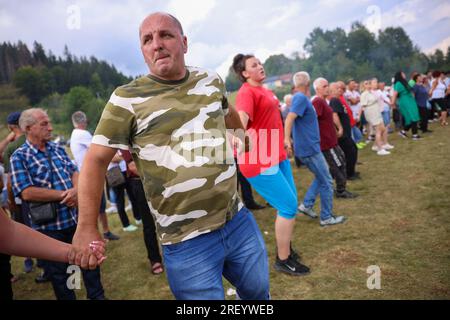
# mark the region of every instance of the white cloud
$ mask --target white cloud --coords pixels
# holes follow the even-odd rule
[[[5,10],[0,10],[0,27],[2,28],[6,28],[11,27],[14,23],[14,17],[9,13]]]
[[[450,48],[450,36],[437,43],[431,47],[425,50],[425,53],[429,54],[434,53],[437,49],[441,49],[445,55],[449,46]]]
[[[300,12],[301,7],[299,3],[298,2],[294,2],[287,5],[288,6],[283,6],[276,8],[272,11],[272,15],[274,16],[271,20],[266,23],[266,27],[270,29],[281,25],[281,27],[283,23],[287,23],[291,19],[298,15]]]
[[[188,32],[193,24],[200,22],[206,19],[211,10],[216,6],[216,0],[197,0],[193,1],[179,0],[171,0],[167,6],[167,10],[179,19],[182,24],[184,29]]]

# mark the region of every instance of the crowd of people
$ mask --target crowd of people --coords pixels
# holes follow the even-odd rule
[[[409,82],[403,72],[397,72],[390,87],[374,78],[358,82],[353,79],[331,83],[323,77],[312,80],[306,71],[294,74],[291,94],[285,96],[283,105],[264,84],[266,76],[261,60],[252,55],[239,54],[234,57],[232,68],[242,83],[234,107],[229,103],[223,81],[217,74],[205,69],[185,66],[184,56],[189,48],[180,21],[167,13],[153,13],[145,18],[139,29],[141,50],[150,73],[116,89],[109,100],[93,135],[87,130],[88,118],[79,110],[72,115],[73,130],[70,141],[71,159],[65,149],[52,141],[52,123],[45,110],[37,107],[10,114],[7,119],[10,134],[0,143],[4,171],[2,175],[2,208],[0,214],[0,299],[12,299],[10,255],[24,256],[24,268],[29,273],[35,256],[44,271],[39,281],[51,281],[56,299],[76,299],[75,292],[67,287],[69,263],[81,266],[88,299],[106,299],[101,280],[100,266],[105,259],[105,240],[124,241],[110,230],[106,205],[108,196],[115,203],[124,232],[135,232],[141,224],[151,272],[156,275],[165,272],[172,292],[177,299],[224,299],[222,276],[236,287],[237,296],[242,299],[270,299],[269,266],[265,241],[251,211],[265,208],[254,200],[252,188],[278,213],[275,221],[276,255],[273,267],[279,272],[301,277],[312,272],[292,245],[296,217],[300,214],[319,221],[321,228],[343,224],[348,218],[333,211],[333,198],[354,199],[360,195],[348,190],[347,181],[363,178],[357,170],[358,151],[373,141],[372,150],[380,156],[388,156],[395,148],[389,142],[389,134],[396,130],[403,138],[422,139],[418,132],[429,133],[428,122],[438,121],[446,127],[450,88],[448,74],[436,71],[425,75],[413,73]],[[298,165],[304,166],[315,176],[303,199],[299,199],[290,159],[293,155]],[[135,223],[131,224],[125,208],[125,193],[128,197]],[[320,214],[315,213],[314,206],[320,195]],[[14,221],[7,219],[6,211],[10,212]],[[242,194],[242,202],[238,190],[238,183]]]

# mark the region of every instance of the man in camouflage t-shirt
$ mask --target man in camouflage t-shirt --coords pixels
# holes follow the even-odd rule
[[[95,133],[91,147],[86,156],[79,182],[79,226],[73,242],[75,249],[69,258],[85,267],[94,263],[96,258],[81,248],[87,243],[99,237],[95,224],[101,189],[107,164],[118,149],[130,149],[142,180],[150,209],[155,218],[157,233],[162,245],[169,284],[176,299],[224,299],[222,274],[235,286],[240,297],[244,299],[269,299],[269,287],[267,254],[262,236],[252,215],[242,204],[236,190],[236,169],[232,152],[227,148],[226,129],[243,129],[237,113],[233,107],[228,104],[223,81],[216,73],[198,68],[185,66],[184,55],[187,51],[187,39],[178,20],[172,16],[164,13],[155,13],[148,16],[141,25],[140,32],[141,49],[150,71],[149,75],[137,79],[115,90],[105,108]]]

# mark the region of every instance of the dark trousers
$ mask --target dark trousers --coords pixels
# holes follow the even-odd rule
[[[333,148],[322,152],[328,164],[330,170],[330,174],[331,174],[336,183],[336,191],[339,193],[344,192],[346,189],[347,176],[346,173],[346,162],[345,155],[339,145]]]
[[[347,177],[351,177],[355,175],[355,171],[358,155],[358,150],[355,143],[354,142],[351,138],[352,137],[343,137],[339,139],[339,145],[344,153],[345,154],[346,166],[346,173]]]
[[[127,189],[127,194],[130,196],[129,194],[131,193],[127,188],[127,182],[123,184],[112,188],[116,195],[117,208],[119,216],[119,217],[124,228],[128,227],[130,224],[125,208],[125,190]],[[137,220],[141,220],[141,217],[137,211],[136,213],[133,209],[133,214],[135,219]],[[131,198],[130,201],[131,203]]]
[[[155,222],[148,206],[145,194],[141,180],[138,178],[127,178],[126,187],[127,191],[132,207],[135,217],[138,215],[142,218],[144,239],[148,255],[148,259],[150,260],[152,264],[157,262],[161,262],[162,260],[159,249],[158,242],[156,234]]]
[[[247,179],[244,177],[239,169],[239,165],[237,163],[236,159],[235,159],[237,174],[238,183],[238,187],[240,187],[243,200],[245,206],[249,206],[255,203],[254,199],[251,186]]]
[[[11,273],[11,267],[10,260],[11,256],[0,253],[0,301],[8,301],[13,299],[13,293],[12,288],[11,279],[13,275]]]
[[[44,266],[43,266],[51,281],[55,295],[58,300],[75,300],[76,296],[74,290],[70,290],[67,286],[67,280],[71,274],[67,273],[69,265],[70,264],[64,263],[44,260]],[[98,267],[94,270],[82,270],[82,274],[87,294],[87,299],[104,299],[104,291],[101,283],[100,268]],[[54,231],[40,231],[44,234],[50,237],[66,243],[71,243],[76,229],[75,226],[67,229]]]
[[[428,123],[429,113],[427,108],[425,107],[418,107],[421,120],[420,123],[420,130],[423,132],[427,132],[428,130]]]
[[[418,133],[418,129],[417,122],[411,122],[407,127],[405,124],[404,129],[405,131],[409,131],[411,128],[412,130],[413,135],[416,135]]]

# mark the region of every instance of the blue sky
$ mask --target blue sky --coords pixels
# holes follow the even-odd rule
[[[125,74],[133,76],[148,73],[140,52],[138,37],[138,25],[147,14],[156,11],[167,11],[177,16],[182,23],[188,38],[189,50],[186,60],[188,64],[213,69],[225,77],[233,56],[239,52],[256,54],[263,61],[272,54],[283,53],[288,56],[295,51],[302,51],[304,41],[313,28],[332,29],[339,27],[348,30],[353,21],[361,21],[374,32],[389,26],[402,26],[418,46],[426,53],[438,48],[446,49],[450,44],[450,2],[437,0],[379,1],[317,0],[313,1],[271,0],[157,0],[150,1],[136,0],[121,1],[113,0],[52,0],[18,1],[0,0],[0,41],[23,41],[31,46],[35,40],[60,56],[66,43],[72,53],[78,56],[94,56],[112,63]]]

